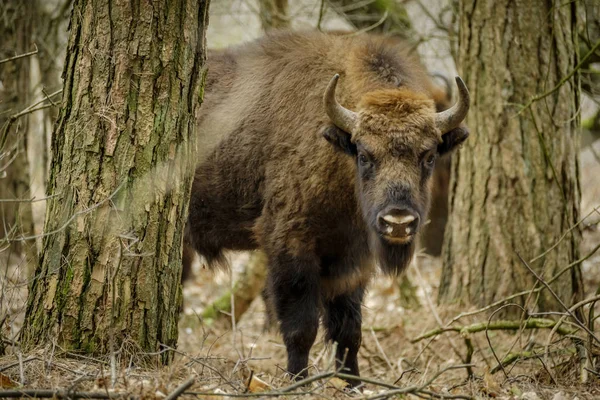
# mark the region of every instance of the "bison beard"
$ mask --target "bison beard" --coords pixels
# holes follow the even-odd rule
[[[397,275],[403,272],[409,264],[413,256],[415,247],[414,243],[404,244],[391,244],[384,240],[375,233],[370,233],[369,238],[369,244],[371,252],[377,261],[379,266],[385,274]]]
[[[434,99],[447,97],[433,85],[422,67],[412,58],[398,40],[369,35],[353,36],[283,32],[234,48],[209,53],[207,82],[199,123],[201,153],[192,189],[184,243],[213,263],[221,262],[225,250],[249,250],[262,248],[270,259],[265,293],[273,305],[288,354],[287,372],[300,378],[307,375],[309,351],[316,338],[320,318],[325,326],[327,340],[337,342],[337,367],[350,374],[359,375],[357,356],[361,341],[361,303],[376,262],[385,273],[396,274],[404,270],[414,254],[414,238],[429,202],[431,174],[436,157],[448,152],[469,136],[465,128],[458,126],[468,111],[469,99],[465,84],[458,78],[459,102],[449,110],[436,113]],[[185,262],[192,260],[186,248]]]

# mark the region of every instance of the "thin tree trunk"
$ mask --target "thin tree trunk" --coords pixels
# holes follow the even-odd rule
[[[539,274],[549,278],[578,258],[579,229],[573,229],[561,242],[561,236],[578,222],[580,195],[577,152],[578,142],[579,79],[577,74],[562,83],[578,64],[576,26],[577,2],[529,0],[471,1],[461,0],[460,4],[459,71],[471,91],[472,105],[466,122],[472,132],[463,149],[453,157],[449,221],[445,238],[440,296],[441,302],[483,306],[512,293],[532,288],[537,280],[520,260],[519,255]],[[580,270],[574,267],[552,285],[564,302],[571,303],[582,289]],[[542,310],[556,309],[556,302],[546,290],[537,303]],[[532,260],[558,242],[557,246],[540,259]],[[549,94],[530,104],[531,98],[544,93]]]
[[[205,52],[204,48],[209,0],[167,0],[133,3],[113,1],[97,2],[79,0],[74,2],[64,74],[63,103],[53,136],[49,192],[54,197],[48,201],[42,255],[29,294],[22,341],[25,347],[44,344],[51,338],[65,348],[99,354],[105,353],[126,338],[130,338],[146,351],[157,351],[160,344],[175,346],[177,337],[177,322],[181,300],[181,254],[183,229],[193,174],[196,145],[195,118],[203,93]]]
[[[62,88],[61,74],[66,51],[68,36],[67,29],[70,11],[72,7],[72,0],[35,0],[33,20],[33,39],[37,46],[39,52],[30,58],[30,92],[33,96],[32,103],[45,100],[45,104],[57,104],[51,107],[29,114],[27,146],[31,187],[31,197],[39,199],[31,205],[34,231],[35,235],[40,235],[43,229],[46,205],[45,201],[38,201],[45,197],[50,166],[50,143],[52,127],[58,116],[60,95],[51,96]],[[36,238],[37,250],[41,252],[42,236]]]
[[[32,234],[33,230],[31,203],[24,201],[30,199],[30,186],[27,153],[27,118],[20,118],[9,124],[9,119],[29,105],[29,73],[30,57],[25,57],[0,64],[0,200],[0,253],[0,259],[7,260],[12,257],[26,256],[25,265],[34,262],[35,254],[34,243],[27,243],[17,239]],[[3,1],[2,15],[0,19],[0,61],[14,56],[29,53],[35,48],[31,40],[32,25],[28,5],[18,0]]]

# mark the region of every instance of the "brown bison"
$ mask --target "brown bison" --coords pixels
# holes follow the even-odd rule
[[[314,32],[277,34],[237,47],[209,53],[209,71],[199,125],[200,145],[210,148],[198,165],[192,190],[185,241],[211,264],[222,262],[224,250],[249,250],[263,248],[269,259],[267,290],[274,306],[288,354],[288,373],[305,377],[309,354],[322,316],[328,340],[337,342],[337,364],[351,374],[358,375],[357,353],[361,342],[361,305],[366,287],[377,263],[384,272],[395,274],[405,269],[414,254],[415,238],[427,216],[430,190],[430,178],[437,158],[468,138],[468,131],[460,125],[469,108],[469,92],[458,77],[459,100],[452,108],[438,113],[434,104],[435,90],[424,69],[413,60],[397,41],[371,35],[351,36]]]

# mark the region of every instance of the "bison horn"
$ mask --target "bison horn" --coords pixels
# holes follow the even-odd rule
[[[324,94],[324,105],[326,113],[334,124],[339,128],[351,134],[352,134],[355,129],[357,118],[356,113],[347,109],[338,103],[335,96],[336,87],[339,79],[339,74],[335,74],[329,83]]]
[[[458,100],[456,104],[449,109],[436,114],[435,121],[436,126],[443,134],[448,132],[457,127],[465,118],[470,106],[470,97],[468,89],[462,79],[458,76],[455,77],[458,89]]]

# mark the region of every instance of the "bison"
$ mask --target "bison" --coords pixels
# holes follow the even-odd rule
[[[469,94],[462,80],[457,77],[458,102],[448,110],[437,112],[435,105],[436,90],[424,70],[398,41],[375,35],[346,35],[315,32],[280,32],[241,46],[209,53],[205,98],[199,119],[200,147],[211,149],[200,159],[194,177],[184,244],[200,253],[209,265],[223,264],[223,251],[263,249],[270,259],[266,289],[273,304],[288,355],[287,372],[296,377],[306,377],[309,353],[322,318],[328,340],[337,342],[336,358],[339,367],[348,373],[359,376],[357,355],[361,342],[361,306],[367,285],[374,273],[376,263],[385,273],[396,274],[404,270],[413,256],[416,236],[427,217],[431,187],[430,180],[436,160],[466,139],[469,133],[461,123],[469,108]]]

